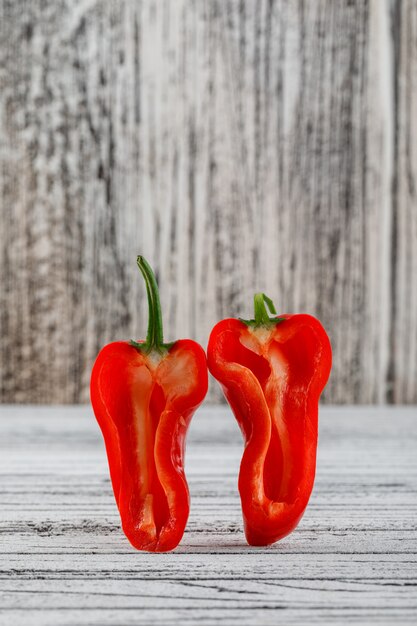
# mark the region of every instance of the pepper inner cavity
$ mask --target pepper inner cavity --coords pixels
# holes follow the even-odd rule
[[[165,408],[166,400],[162,387],[158,383],[153,382],[148,406],[138,413],[137,419],[141,421],[138,425],[138,466],[138,484],[145,509],[152,508],[153,518],[157,536],[169,517],[169,509],[166,494],[159,480],[156,468],[155,459],[155,437],[161,414]]]
[[[261,328],[262,336],[258,338],[256,330],[252,330],[249,336],[241,336],[239,342],[240,348],[235,354],[234,360],[252,371],[259,382],[264,393],[267,397],[267,401],[271,423],[271,436],[263,467],[263,484],[265,496],[275,502],[285,501],[291,469],[288,464],[290,455],[288,450],[289,442],[287,430],[282,417],[282,397],[285,386],[287,363],[282,354],[277,354],[277,342],[270,340],[269,332],[265,338],[265,331]]]

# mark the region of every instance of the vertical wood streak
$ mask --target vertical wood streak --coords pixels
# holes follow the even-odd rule
[[[408,1],[395,3],[394,17],[395,63],[395,150],[394,158],[395,170],[393,193],[392,262],[392,311],[390,368],[388,374],[387,395],[389,401],[396,403],[412,403],[417,401],[417,204],[416,182],[417,178],[417,151],[415,147],[417,130],[417,9],[415,3]]]

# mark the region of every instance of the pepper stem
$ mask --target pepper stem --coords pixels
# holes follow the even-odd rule
[[[285,321],[285,318],[269,317],[269,314],[276,315],[276,310],[272,300],[263,293],[256,293],[254,297],[254,319],[250,320],[239,318],[239,320],[249,327],[257,327],[264,326],[269,327]]]
[[[272,300],[263,293],[257,293],[254,297],[254,315],[255,321],[257,325],[268,324],[271,320],[269,313],[276,315],[276,310]],[[267,306],[269,310],[268,313]]]
[[[151,267],[144,257],[139,255],[137,258],[137,264],[145,280],[148,300],[149,315],[147,336],[145,344],[140,344],[132,343],[148,352],[153,350],[160,351],[165,347],[163,343],[163,327],[159,291],[155,276]]]

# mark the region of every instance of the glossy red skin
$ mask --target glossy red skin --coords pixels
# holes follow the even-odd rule
[[[206,395],[208,380],[205,352],[200,345],[190,340],[178,340],[157,364],[148,356],[126,342],[109,343],[100,351],[92,371],[90,388],[91,402],[105,441],[113,490],[120,514],[124,532],[134,548],[150,551],[168,551],[174,549],[182,538],[189,514],[189,493],[184,471],[185,437],[192,415]]]
[[[253,330],[237,319],[227,319],[220,322],[213,328],[209,341],[207,356],[209,370],[220,383],[242,431],[245,443],[239,474],[239,486],[246,539],[249,544],[258,546],[271,544],[289,534],[298,524],[308,503],[314,483],[318,429],[318,400],[330,374],[332,358],[330,341],[320,322],[312,316],[302,314],[298,315],[279,315],[284,321],[261,331]]]

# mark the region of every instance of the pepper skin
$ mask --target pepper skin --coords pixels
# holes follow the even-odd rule
[[[314,483],[318,426],[318,400],[330,374],[332,357],[330,341],[320,322],[312,316],[303,314],[269,318],[265,302],[272,313],[276,313],[273,303],[263,294],[255,294],[255,320],[224,319],[212,329],[208,346],[208,364],[210,372],[220,383],[243,434],[245,445],[239,473],[239,486],[246,539],[249,544],[256,546],[269,545],[289,534],[299,522],[308,503]]]
[[[90,390],[92,406],[104,438],[114,494],[121,518],[123,530],[132,545],[139,550],[160,552],[174,549],[182,538],[189,514],[189,493],[184,471],[185,436],[193,413],[203,400],[207,392],[208,378],[205,352],[199,344],[187,339],[168,344],[163,344],[161,315],[158,290],[152,270],[143,257],[138,257],[138,265],[145,277],[149,304],[149,324],[146,342],[114,342],[107,345],[100,351],[92,370]]]

